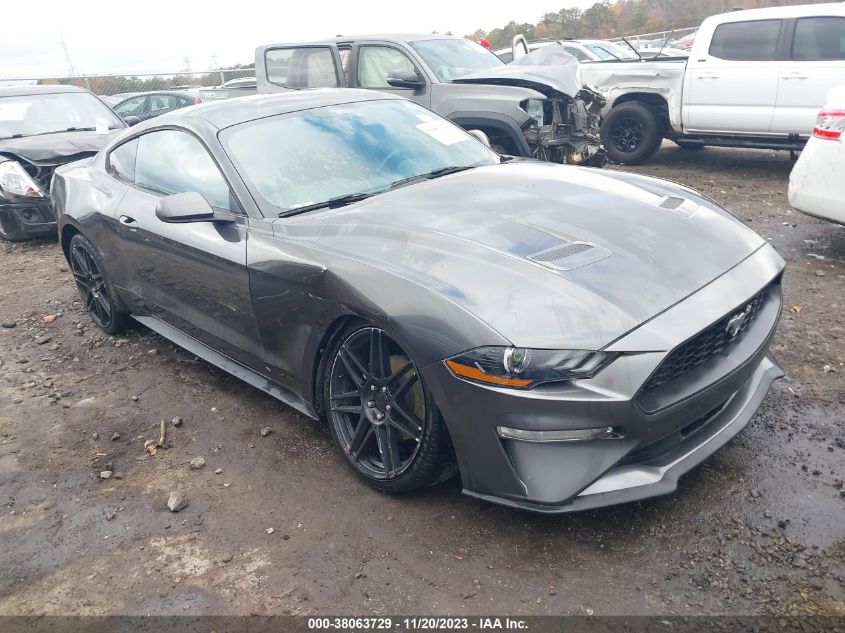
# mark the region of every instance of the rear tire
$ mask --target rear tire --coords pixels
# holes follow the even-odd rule
[[[627,102],[612,108],[603,121],[601,127],[601,136],[609,157],[612,161],[623,164],[636,165],[644,163],[654,155],[662,142],[662,132],[657,118],[652,110],[640,102]]]
[[[328,353],[324,381],[324,407],[333,438],[350,466],[369,486],[386,493],[403,493],[427,487],[446,480],[456,472],[451,447],[442,417],[416,366],[407,354],[389,334],[380,328],[353,323],[338,337]]]
[[[107,275],[102,258],[93,243],[81,234],[77,234],[72,237],[68,249],[68,258],[83,305],[96,325],[106,333],[110,335],[118,334],[126,330],[129,324],[129,314]]]

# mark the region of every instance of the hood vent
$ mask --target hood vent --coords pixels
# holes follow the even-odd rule
[[[553,269],[566,271],[578,268],[597,262],[610,256],[612,251],[598,245],[586,242],[568,242],[533,254],[528,256],[529,259],[540,264]]]
[[[698,205],[688,199],[676,196],[666,196],[659,202],[657,206],[670,211],[685,218],[691,218],[698,210]]]
[[[683,198],[670,196],[665,198],[661,201],[660,206],[665,209],[674,210],[678,209],[685,201]]]

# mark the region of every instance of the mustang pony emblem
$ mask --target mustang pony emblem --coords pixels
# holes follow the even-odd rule
[[[751,308],[750,303],[743,311],[732,316],[727,323],[725,330],[731,339],[735,338],[742,330],[748,318]]]

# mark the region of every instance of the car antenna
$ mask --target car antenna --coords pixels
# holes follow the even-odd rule
[[[655,54],[655,58],[659,58],[667,44],[670,40],[674,34],[674,27],[669,33],[665,39],[660,49],[656,55]]]
[[[620,36],[623,41],[634,51],[640,61],[643,59],[639,52],[628,40],[625,36]]]

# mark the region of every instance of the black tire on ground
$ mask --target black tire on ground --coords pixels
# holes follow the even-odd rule
[[[691,143],[686,141],[680,140],[674,140],[675,144],[679,147],[685,150],[701,150],[705,148],[705,146],[697,143]]]
[[[618,163],[634,165],[646,162],[659,149],[662,139],[662,132],[655,113],[647,106],[639,102],[627,102],[612,108],[603,121],[601,127],[601,136],[610,160]]]
[[[98,250],[91,241],[81,234],[75,234],[71,240],[68,249],[69,261],[76,285],[85,308],[96,325],[106,333],[111,335],[118,334],[126,330],[130,321],[129,314],[109,278]]]
[[[393,338],[385,331],[369,325],[354,322],[344,330],[328,351],[324,380],[324,407],[333,438],[350,466],[369,486],[386,493],[403,493],[427,487],[444,481],[456,473],[453,453],[441,414],[412,361]]]

